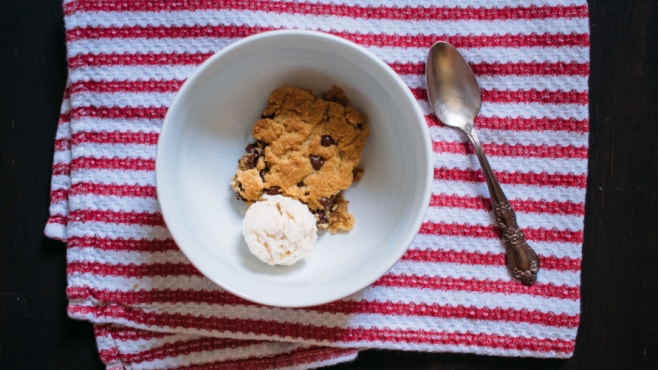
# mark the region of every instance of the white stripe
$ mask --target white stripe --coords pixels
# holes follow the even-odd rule
[[[88,236],[105,238],[104,237],[115,239],[119,238],[128,239],[143,239],[154,240],[152,239],[162,240],[171,238],[171,235],[165,227],[157,226],[126,225],[124,224],[110,224],[99,222],[87,222],[83,223],[77,222],[69,222],[69,237],[81,237]]]
[[[69,139],[71,135],[71,128],[70,121],[66,121],[64,122],[60,122],[57,127],[56,134],[56,138],[57,140],[64,139]]]
[[[75,247],[67,249],[67,260],[69,263],[74,262],[87,262],[100,263],[123,264],[127,262],[137,265],[142,265],[166,263],[181,264],[179,263],[190,264],[190,262],[181,251],[177,250],[173,251],[157,252],[122,251],[102,250],[94,248],[84,248]]]
[[[514,145],[518,144],[525,145],[548,145],[573,146],[579,148],[584,147],[588,147],[589,141],[589,134],[585,133],[562,131],[551,131],[547,130],[537,131],[492,130],[490,129],[477,129],[477,134],[482,144],[507,144]],[[454,128],[443,126],[433,126],[429,128],[431,141],[460,142],[468,142],[467,136],[459,130]]]
[[[83,52],[92,54],[109,53],[123,54],[144,53],[213,53],[219,51],[224,47],[237,39],[232,41],[222,38],[201,42],[197,39],[101,39],[81,40],[72,42],[69,57],[75,56]],[[538,63],[547,62],[551,63],[564,62],[571,62],[584,63],[589,61],[589,47],[563,46],[559,47],[500,47],[460,48],[460,52],[469,63],[503,63],[534,62]],[[387,63],[418,63],[425,62],[429,48],[425,47],[416,48],[365,46],[363,47]],[[171,40],[181,40],[176,43]]]
[[[449,263],[437,263],[406,261],[399,261],[389,271],[390,274],[400,275],[438,277],[444,278],[448,277],[468,280],[473,279],[482,280],[484,279],[506,281],[513,281],[506,267],[501,266],[472,265]],[[548,270],[542,269],[538,275],[537,282],[542,283],[550,283],[575,287],[580,286],[580,271],[566,271]]]
[[[478,35],[517,34],[524,30],[545,33],[556,33],[561,32],[565,34],[590,32],[588,18],[576,18],[517,20],[493,20],[489,21],[471,20],[417,20],[413,22],[402,20],[354,18],[329,15],[311,15],[242,10],[221,10],[139,12],[90,12],[76,13],[67,17],[66,26],[67,31],[77,27],[142,26],[190,26],[193,19],[194,25],[244,25],[276,28],[303,29],[326,31],[339,31],[380,34],[437,35]]]
[[[65,240],[67,237],[67,226],[62,224],[54,223],[47,223],[45,227],[44,233],[48,238]]]
[[[520,294],[481,292],[472,292],[460,290],[443,290],[408,288],[375,286],[367,288],[342,300],[344,301],[393,302],[405,304],[417,304],[463,306],[480,308],[525,310],[575,315],[580,313],[580,302],[576,300],[543,297]],[[131,277],[104,276],[100,279],[98,275],[86,273],[74,273],[68,275],[68,286],[123,292],[170,289],[175,290],[208,291],[224,292],[224,290],[204,277],[175,276]],[[219,308],[223,305],[213,305]]]
[[[51,190],[69,189],[70,187],[71,180],[70,176],[66,175],[53,175],[51,181]]]
[[[568,104],[554,104],[532,103],[497,103],[483,102],[479,115],[484,117],[541,118],[548,118],[553,119],[558,118],[569,119],[573,118],[578,120],[589,119],[588,105]],[[419,100],[418,104],[423,114],[426,115],[432,114],[432,109],[427,100]]]
[[[565,118],[575,118],[580,120],[588,118],[588,109],[587,105],[571,104],[520,103],[492,103],[484,102],[480,114],[486,117],[519,117],[530,118],[534,117]],[[154,107],[167,107],[172,103],[177,93],[157,93],[153,92],[145,93],[119,92],[115,93],[81,93],[74,96],[73,106],[76,108],[88,106],[127,107],[137,107],[141,106]],[[426,100],[421,100],[417,102],[425,115],[432,114],[431,108]]]
[[[583,203],[586,189],[582,188],[554,186],[516,185],[515,184],[501,184],[505,194],[509,200],[538,200]],[[481,196],[489,197],[489,193],[485,182],[474,182],[442,180],[434,180],[432,190],[433,194],[441,194],[472,197]]]
[[[97,92],[84,92],[86,93],[75,94],[73,98],[73,104],[74,108],[89,106],[122,107],[138,107],[142,106],[153,107],[167,107],[171,105],[177,93],[165,93],[149,92],[145,93],[119,92],[114,93],[110,92],[99,93]]]
[[[561,75],[555,76],[533,75],[526,76],[514,75],[482,75],[477,77],[478,85],[484,90],[508,90],[515,91],[533,89],[537,90],[556,91],[574,91],[583,92],[588,91],[588,76],[579,76]],[[411,88],[426,88],[426,84],[425,75],[409,74],[407,75],[400,75],[403,81]]]
[[[70,211],[85,210],[108,210],[117,212],[121,211],[126,212],[142,212],[153,213],[160,212],[159,202],[155,198],[147,197],[131,197],[111,196],[91,194],[77,194],[69,197]],[[109,222],[106,226],[113,227],[113,223]]]
[[[456,223],[460,224],[490,226],[498,224],[493,213],[485,210],[468,209],[445,207],[429,207],[425,217],[424,222],[440,223]],[[583,216],[540,213],[524,213],[518,212],[516,217],[518,224],[521,228],[540,228],[562,230],[580,231],[583,227]]]
[[[82,54],[89,55],[93,60],[93,55],[104,53],[109,54],[137,54],[151,53],[155,54],[166,53],[214,53],[239,40],[241,38],[205,37],[196,38],[114,38],[80,39],[67,43],[67,54],[69,58]],[[574,60],[581,63],[589,61],[588,47],[572,46],[555,47],[463,47],[459,49],[467,61],[478,63],[483,61],[500,62],[500,63],[521,60],[538,62],[546,59],[554,62]],[[430,47],[363,46],[367,49],[385,61],[401,61],[424,62]],[[405,22],[405,24],[415,24],[416,22]],[[531,55],[535,58],[528,59]],[[463,21],[459,21],[460,27]]]
[[[330,328],[359,329],[366,329],[420,330],[439,332],[506,335],[514,337],[523,336],[531,336],[542,339],[575,339],[577,328],[552,327],[535,324],[480,320],[441,318],[426,316],[422,317],[412,316],[385,315],[376,313],[360,314],[322,313],[311,310],[294,310],[264,306],[223,305],[221,310],[214,309],[214,305],[203,303],[152,303],[145,305],[134,305],[146,312],[160,314],[176,314],[196,316],[202,318],[211,314],[210,318],[215,319],[261,320],[272,322],[310,326],[321,326]]]
[[[471,253],[476,252],[484,254],[505,254],[505,248],[501,239],[488,239],[469,236],[446,236],[417,234],[408,250],[428,250],[437,251],[439,250]],[[575,259],[582,258],[581,244],[577,243],[559,242],[550,242],[532,241],[532,246],[538,255],[543,256],[551,256],[559,258],[565,257]]]
[[[71,182],[75,184],[86,182],[101,184],[134,185],[148,186],[147,185],[155,186],[155,171],[118,170],[83,169],[72,171]]]
[[[51,203],[49,207],[49,214],[52,215],[56,215],[67,216],[68,214],[69,209],[67,200],[59,202]]]
[[[528,157],[513,157],[489,156],[488,159],[494,171],[520,172],[529,173],[527,172],[538,173],[545,172],[551,174],[570,174],[579,175],[587,173],[587,159],[546,158]],[[477,170],[481,168],[475,154],[466,155],[464,154],[456,154],[445,152],[433,153],[433,159],[435,168],[452,168]]]
[[[54,164],[63,163],[70,163],[71,159],[71,151],[68,149],[64,150],[58,150],[54,152],[54,155],[53,160]]]
[[[82,157],[103,158],[113,158],[127,159],[125,158],[155,159],[157,149],[157,145],[145,144],[109,144],[87,143],[81,143],[73,146],[71,153],[73,159]]]
[[[73,134],[84,132],[101,132],[105,131],[110,132],[131,132],[135,133],[139,132],[148,133],[159,133],[162,126],[163,120],[159,119],[132,119],[128,120],[120,119],[107,119],[91,117],[83,117],[79,119],[76,119],[75,124],[72,129]]]
[[[72,82],[86,81],[117,80],[126,81],[149,80],[171,80],[182,81],[189,77],[197,67],[192,65],[183,65],[163,66],[154,65],[150,66],[117,66],[83,67],[75,68],[70,71],[70,78]],[[479,76],[478,81],[482,89],[489,90],[499,89],[518,90],[532,88],[540,90],[559,91],[588,91],[588,77],[576,76],[497,76]],[[425,87],[425,75],[401,75],[404,82],[411,88]],[[78,92],[72,95],[77,96]]]
[[[71,82],[90,81],[110,81],[114,80],[121,81],[154,80],[186,80],[196,69],[197,65],[175,65],[173,66],[112,66],[90,67],[82,67],[69,69],[69,78]]]
[[[65,98],[67,99],[63,99],[60,109],[60,115],[65,114],[67,114],[71,109],[71,105],[70,98]]]

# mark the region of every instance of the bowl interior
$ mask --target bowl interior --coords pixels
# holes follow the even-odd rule
[[[432,176],[429,137],[423,118],[412,96],[399,79],[378,60],[347,42],[333,37],[295,31],[259,35],[233,45],[209,60],[186,82],[169,111],[160,137],[156,167],[158,194],[166,223],[178,245],[195,266],[210,279],[231,292],[250,300],[269,305],[295,307],[319,304],[339,299],[367,286],[386,272],[405,251],[420,226],[428,203]],[[364,178],[344,193],[357,223],[352,231],[333,235],[321,232],[310,257],[290,267],[268,266],[250,254],[242,235],[242,223],[246,205],[237,200],[229,184],[246,144],[253,141],[250,133],[254,123],[259,117],[271,92],[278,87],[291,86],[314,90],[318,96],[335,83],[346,92],[351,105],[367,114],[371,132],[360,164],[365,170]]]

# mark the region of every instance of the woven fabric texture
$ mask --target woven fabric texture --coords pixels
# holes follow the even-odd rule
[[[94,322],[100,356],[110,369],[198,368],[203,369],[307,369],[353,360],[360,349],[371,348],[423,351],[445,351],[492,355],[567,358],[573,353],[580,312],[580,278],[588,141],[589,24],[586,0],[379,0],[231,1],[64,0],[69,78],[56,137],[50,212],[46,235],[67,242],[69,316]],[[305,309],[285,309],[262,306],[233,296],[204,278],[178,249],[164,225],[156,198],[154,164],[158,134],[165,114],[182,82],[207,58],[238,39],[264,31],[291,28],[324,31],[358,43],[392,66],[414,93],[429,125],[434,151],[435,168],[432,201],[423,226],[405,256],[388,273],[370,287],[338,302]],[[504,264],[504,251],[481,170],[464,135],[439,123],[430,111],[424,79],[424,61],[431,43],[445,40],[459,48],[471,65],[483,90],[483,107],[476,124],[490,162],[517,213],[518,222],[539,255],[542,267],[537,283],[528,288],[510,280]]]

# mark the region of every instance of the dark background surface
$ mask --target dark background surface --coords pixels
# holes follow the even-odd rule
[[[395,351],[368,351],[361,353],[356,362],[334,367],[338,369],[400,368],[412,369],[658,369],[658,189],[658,91],[658,0],[590,0],[591,43],[590,114],[591,122],[588,181],[582,273],[582,314],[574,358],[567,360],[520,359],[451,354],[408,353]],[[91,324],[72,320],[66,317],[65,278],[65,249],[64,244],[44,238],[43,229],[48,215],[49,191],[53,143],[66,76],[63,19],[60,0],[1,0],[0,8],[0,369],[103,369],[96,350]]]

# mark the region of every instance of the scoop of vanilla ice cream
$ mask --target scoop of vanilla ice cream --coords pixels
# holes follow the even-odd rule
[[[261,260],[271,265],[291,265],[308,256],[317,238],[317,231],[316,220],[306,205],[297,200],[280,195],[271,196],[265,195],[262,200],[251,205],[248,209],[243,221],[243,234],[250,251]]]

